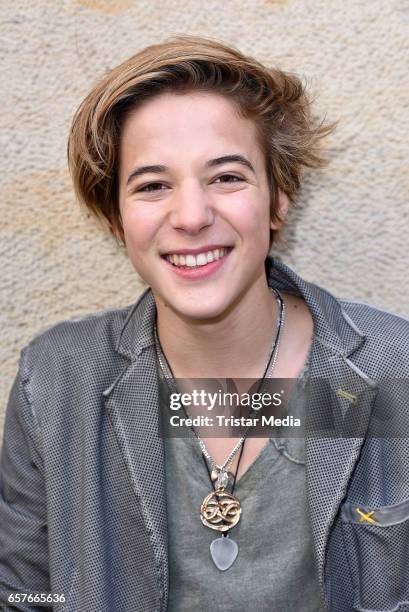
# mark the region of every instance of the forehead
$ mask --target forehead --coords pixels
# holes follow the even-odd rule
[[[256,163],[261,154],[257,139],[257,131],[254,122],[241,116],[234,102],[222,95],[204,92],[192,92],[190,93],[163,93],[144,103],[129,115],[123,125],[121,136],[121,160],[125,165],[132,157],[132,163],[140,159],[155,158],[147,160],[154,163],[176,160],[180,163],[187,160],[205,161],[209,158],[227,153],[239,153],[247,155]],[[157,156],[165,158],[158,161]]]

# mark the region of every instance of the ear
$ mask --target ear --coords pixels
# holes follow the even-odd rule
[[[289,204],[290,204],[288,196],[282,191],[278,189],[278,204],[277,211],[279,219],[276,218],[274,221],[270,220],[270,228],[273,230],[279,230],[283,224],[287,216],[289,208]]]

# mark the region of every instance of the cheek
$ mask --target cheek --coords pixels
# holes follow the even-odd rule
[[[122,215],[122,219],[126,244],[129,252],[142,251],[148,248],[152,243],[152,241],[157,231],[157,222],[153,213],[154,212],[144,208],[129,208],[124,211]]]
[[[270,216],[269,205],[267,201],[247,197],[235,202],[235,206],[230,209],[230,217],[231,221],[240,233],[244,236],[257,235],[261,243],[264,236],[269,237],[270,225]]]

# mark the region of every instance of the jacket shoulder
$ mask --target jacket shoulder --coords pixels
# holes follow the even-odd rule
[[[38,354],[44,351],[56,349],[68,352],[72,351],[77,352],[83,349],[89,351],[100,350],[104,344],[107,349],[111,348],[114,350],[121,330],[132,308],[132,304],[123,308],[117,309],[102,310],[65,320],[57,323],[37,334],[33,338],[23,350]]]
[[[65,419],[64,414],[70,416],[72,423],[80,422],[79,414],[85,405],[98,401],[103,391],[120,373],[126,364],[126,359],[115,350],[123,326],[132,309],[132,305],[120,309],[104,310],[59,322],[38,334],[22,349],[16,381],[19,391],[19,410],[23,411],[30,431],[40,431],[43,423],[61,422],[57,419]],[[84,404],[84,397],[87,397],[88,404]]]
[[[382,340],[389,343],[406,343],[409,352],[409,318],[402,315],[399,315],[362,302],[343,299],[340,300],[342,309],[364,335]]]
[[[20,368],[23,381],[33,378],[39,382],[52,377],[59,382],[63,379],[69,380],[74,374],[96,378],[91,375],[108,371],[118,361],[123,361],[115,350],[122,329],[128,316],[132,309],[132,305],[119,309],[103,310],[59,322],[33,337],[30,343],[21,350]]]
[[[366,373],[375,379],[388,378],[407,378],[409,374],[409,320],[403,316],[392,313],[364,303],[340,300],[344,314],[349,318],[361,335],[365,336],[365,342],[362,348],[354,357]]]

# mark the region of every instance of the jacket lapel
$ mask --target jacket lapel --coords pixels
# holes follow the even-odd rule
[[[132,483],[134,491],[141,508],[152,546],[156,563],[152,570],[158,572],[159,595],[161,602],[160,610],[166,610],[168,586],[167,525],[166,510],[166,491],[163,440],[160,436],[159,401],[155,351],[152,342],[152,328],[156,311],[153,298],[150,293],[145,293],[132,312],[122,331],[118,347],[119,352],[132,360],[120,376],[104,393],[106,409],[116,435],[121,452]]]
[[[324,586],[324,577],[325,556],[330,530],[342,501],[346,494],[349,481],[357,461],[370,418],[377,388],[351,368],[346,357],[332,353],[317,340],[311,356],[311,378],[307,405],[306,444],[307,496],[320,585]]]
[[[314,323],[314,342],[311,353],[309,394],[307,403],[306,426],[306,456],[307,500],[320,585],[323,589],[325,557],[330,530],[342,501],[346,494],[348,484],[358,458],[370,418],[377,392],[377,384],[356,366],[352,355],[365,344],[365,337],[344,312],[340,302],[328,292],[302,279],[280,261],[269,259],[266,267],[270,285],[300,295],[305,301],[312,315]]]

